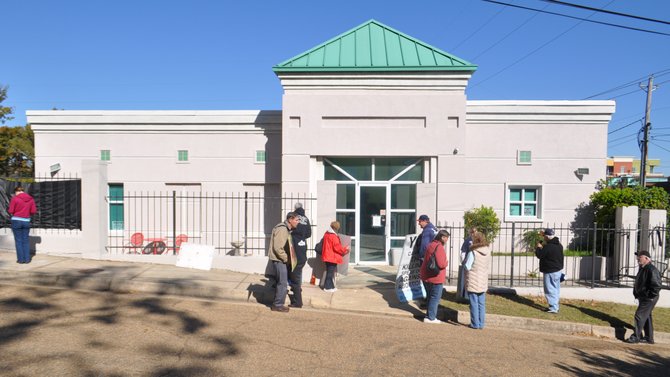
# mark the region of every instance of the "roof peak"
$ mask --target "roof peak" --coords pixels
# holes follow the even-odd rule
[[[290,72],[331,72],[336,71],[345,72],[368,71],[475,71],[477,66],[443,51],[386,25],[374,19],[371,19],[273,67],[275,73]]]

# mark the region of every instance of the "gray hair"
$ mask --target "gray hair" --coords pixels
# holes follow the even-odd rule
[[[303,208],[303,204],[299,202],[296,202],[294,206],[295,211],[296,210],[302,208]]]

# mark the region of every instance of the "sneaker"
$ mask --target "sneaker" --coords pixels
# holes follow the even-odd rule
[[[654,340],[651,340],[647,337],[643,337],[638,341],[641,343],[651,344],[655,344]]]
[[[324,289],[325,293],[326,292],[332,293],[337,291],[337,288],[333,288],[331,289]]]
[[[424,324],[425,323],[439,324],[443,322],[437,318],[432,320],[427,317],[426,316],[423,320]]]
[[[640,343],[640,339],[635,336],[636,335],[632,335],[627,339],[626,338],[625,342],[631,344],[635,344]]]
[[[271,306],[271,311],[281,312],[284,313],[289,312],[289,308],[284,306],[273,306],[275,305]]]
[[[546,313],[557,314],[558,314],[558,310],[555,310],[551,309],[546,311],[548,312]]]

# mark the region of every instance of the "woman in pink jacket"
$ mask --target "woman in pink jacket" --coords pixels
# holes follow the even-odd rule
[[[440,229],[433,240],[427,247],[423,262],[420,268],[420,277],[426,287],[428,298],[427,309],[427,313],[423,323],[442,323],[436,317],[439,304],[442,294],[443,286],[446,276],[446,269],[448,262],[444,246],[447,242],[450,235],[448,230]],[[433,254],[435,254],[436,263],[439,268],[439,272],[435,273],[430,271],[427,267]]]
[[[31,261],[29,240],[30,224],[30,217],[37,212],[36,206],[33,198],[27,194],[20,185],[15,190],[15,196],[11,199],[8,212],[12,215],[11,220],[12,231],[14,236],[17,255],[17,263],[25,264]]]
[[[349,247],[343,247],[337,233],[340,228],[340,224],[337,220],[330,223],[330,229],[327,230],[323,237],[322,250],[322,259],[326,266],[326,276],[324,284],[324,291],[329,292],[335,292],[337,289],[334,284],[335,271],[337,270],[337,265],[343,262],[343,256],[349,252]]]

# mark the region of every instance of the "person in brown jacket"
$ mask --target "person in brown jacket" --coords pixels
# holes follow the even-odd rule
[[[486,293],[488,289],[488,282],[490,266],[491,252],[488,242],[483,234],[479,231],[475,231],[472,236],[473,242],[470,248],[474,253],[474,262],[470,270],[466,270],[466,289],[470,303],[470,328],[477,329],[483,329],[485,325],[485,314],[486,310],[485,305]]]
[[[278,224],[273,228],[268,251],[269,260],[272,265],[273,275],[276,282],[274,299],[271,307],[272,311],[284,312],[288,312],[289,308],[284,305],[288,290],[288,267],[291,262],[291,250],[293,247],[290,231],[296,227],[299,220],[298,215],[293,212],[289,212],[286,217],[285,221]]]

